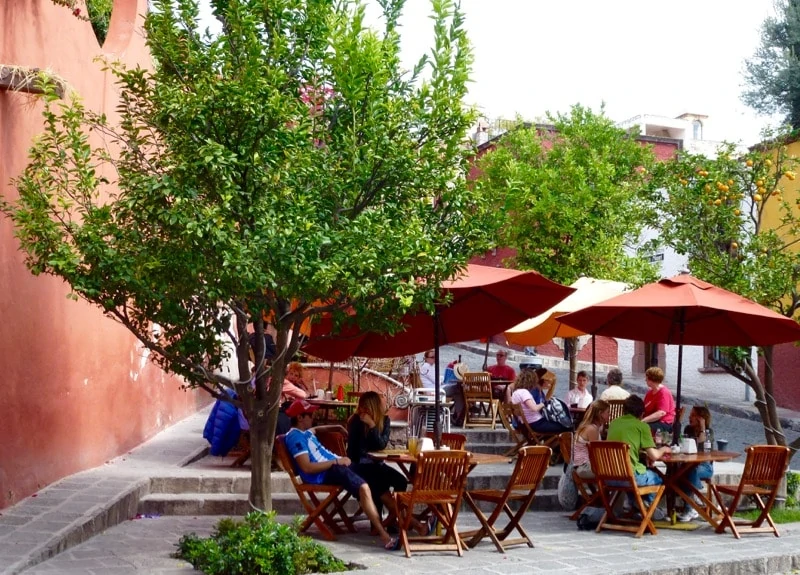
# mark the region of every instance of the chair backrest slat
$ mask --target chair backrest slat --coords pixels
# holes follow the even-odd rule
[[[452,450],[464,450],[466,445],[467,438],[466,435],[455,433],[441,433],[441,445],[449,448]],[[435,435],[431,432],[426,433],[426,437],[433,439]]]
[[[574,436],[572,432],[562,432],[559,437],[560,447],[560,451],[565,463],[565,464],[569,464],[571,460],[572,452],[572,448]]]
[[[625,481],[633,478],[633,469],[629,457],[629,448],[627,444],[623,442],[601,441],[593,441],[588,444],[591,466],[593,472],[597,480],[610,481]]]
[[[463,491],[466,481],[466,477],[469,466],[469,452],[461,450],[452,450],[448,451],[433,451],[421,452],[417,462],[417,468],[414,478],[414,484],[412,495],[421,495],[428,491],[449,491],[455,494]]]
[[[285,434],[275,437],[275,450],[280,465],[288,475],[293,484],[297,486],[304,484],[299,474],[299,471],[294,460],[289,453],[288,449],[285,442]]]
[[[528,446],[520,449],[514,471],[509,481],[508,490],[513,491],[530,491],[538,486],[547,471],[552,454],[552,450],[548,447],[544,446]]]
[[[491,401],[492,395],[491,375],[487,372],[469,372],[464,375],[462,383],[462,389],[466,400],[473,398],[487,398]]]
[[[769,445],[756,445],[747,448],[745,466],[742,474],[741,485],[770,486],[780,483],[788,467],[790,451],[788,447]]]
[[[623,415],[623,410],[624,400],[608,400],[609,408],[609,422]]]

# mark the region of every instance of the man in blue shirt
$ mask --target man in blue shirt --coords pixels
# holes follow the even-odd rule
[[[292,428],[285,436],[286,447],[293,457],[304,482],[316,484],[339,485],[359,500],[361,507],[377,532],[386,549],[395,551],[399,546],[399,540],[390,536],[383,526],[368,485],[362,478],[350,469],[351,459],[337,456],[324,447],[319,441],[313,431],[313,413],[318,407],[298,398],[284,411],[291,418]]]

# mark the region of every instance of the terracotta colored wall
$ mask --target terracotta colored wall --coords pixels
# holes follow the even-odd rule
[[[179,381],[160,372],[126,330],[83,302],[67,301],[68,286],[53,277],[33,277],[25,268],[9,221],[0,217],[0,372],[3,376],[0,409],[0,508],[8,506],[59,478],[99,464],[126,451],[208,402],[205,396],[180,390]],[[83,98],[87,106],[113,115],[116,95],[107,75],[93,59],[102,53],[89,23],[72,18],[69,10],[53,5],[51,0],[4,0],[0,5],[0,64],[48,68],[64,78]],[[41,109],[36,96],[0,90],[0,194],[9,199],[17,197],[9,181],[23,170],[31,140],[41,129]],[[128,63],[150,63],[137,16],[146,12],[146,0],[115,0],[112,24],[105,50]]]

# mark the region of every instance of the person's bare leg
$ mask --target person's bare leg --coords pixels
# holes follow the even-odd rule
[[[384,544],[388,543],[392,538],[383,527],[382,522],[372,498],[371,492],[368,485],[365,483],[360,487],[359,494],[359,502],[361,506],[371,523],[378,533],[378,535]]]
[[[388,491],[381,495],[380,499],[390,512],[394,514],[395,517],[398,517],[396,505],[394,498],[391,493]],[[416,519],[412,517],[411,522],[411,526],[421,535],[426,535],[427,526],[425,526]]]

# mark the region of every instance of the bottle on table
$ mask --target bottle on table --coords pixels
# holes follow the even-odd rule
[[[661,447],[663,444],[663,439],[661,430],[656,430],[654,438],[656,447]]]
[[[705,434],[705,440],[703,446],[703,450],[706,452],[711,452],[713,443],[712,439],[713,431],[710,429],[706,429]]]

